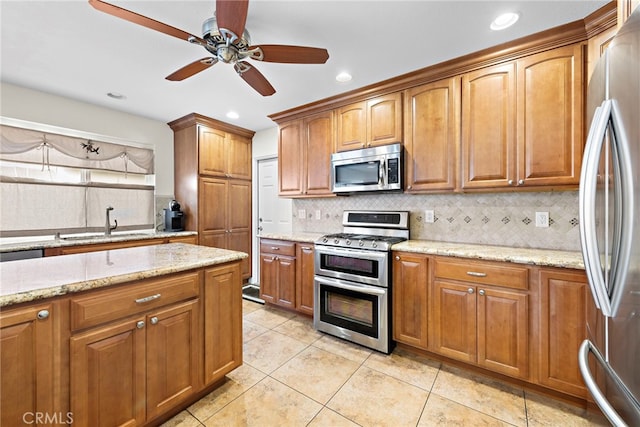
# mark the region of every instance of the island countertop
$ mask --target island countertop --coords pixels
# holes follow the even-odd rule
[[[0,307],[93,289],[153,277],[244,259],[249,256],[246,253],[216,248],[178,243],[147,246],[15,261],[0,263]]]

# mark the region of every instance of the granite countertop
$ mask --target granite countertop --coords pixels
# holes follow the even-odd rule
[[[0,244],[0,252],[7,252],[42,249],[74,246],[90,244],[118,242],[151,239],[157,239],[177,237],[197,236],[197,231],[164,232],[144,231],[129,231],[127,232],[115,232],[107,237],[101,233],[93,233],[85,235],[76,235],[64,236],[59,239],[55,239],[52,235],[48,238],[3,238],[3,240],[9,242]]]
[[[567,268],[584,269],[584,264],[581,252],[541,249],[519,248],[473,244],[455,243],[420,240],[410,240],[392,245],[392,250],[438,255],[517,263],[522,264]]]
[[[239,260],[248,257],[247,253],[209,247],[177,243],[145,246],[121,249],[15,261],[0,263],[0,307],[93,289],[158,276]]]
[[[301,233],[262,233],[257,237],[271,239],[293,241],[297,242],[310,243],[314,243],[318,239],[328,233],[315,233],[303,232]]]

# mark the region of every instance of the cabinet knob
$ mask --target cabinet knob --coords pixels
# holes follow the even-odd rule
[[[139,329],[140,329],[144,328],[145,324],[145,322],[143,321],[139,321],[136,323],[136,327]]]
[[[159,320],[156,316],[155,316],[150,319],[151,324],[154,325],[158,324]]]
[[[37,313],[37,319],[42,320],[46,319],[49,317],[50,313],[48,310],[42,310]]]
[[[485,294],[485,290],[480,290],[479,293],[479,295],[484,296]]]
[[[395,260],[400,260],[400,256],[395,256]]]
[[[518,185],[522,185],[524,184],[524,180],[522,179],[521,178],[518,182]]]
[[[470,294],[473,294],[474,292],[474,288],[468,288],[468,291],[466,291]]]
[[[514,181],[511,179],[509,180],[508,181],[508,185],[511,185],[509,186],[513,185]]]

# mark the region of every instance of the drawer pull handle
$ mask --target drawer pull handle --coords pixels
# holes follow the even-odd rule
[[[271,250],[278,250],[281,248],[277,247],[271,247]]]
[[[134,301],[138,304],[146,303],[147,302],[157,299],[161,297],[161,294],[156,294],[142,298],[137,299]]]
[[[485,273],[470,271],[468,271],[466,274],[470,276],[477,277],[485,277],[488,275]]]

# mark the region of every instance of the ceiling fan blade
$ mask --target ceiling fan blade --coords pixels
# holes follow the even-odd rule
[[[198,73],[210,67],[219,61],[215,58],[211,57],[206,57],[193,62],[183,67],[166,77],[167,80],[174,81],[181,81]]]
[[[187,41],[196,42],[200,44],[206,44],[205,40],[179,29],[155,20],[128,10],[100,0],[89,0],[90,5],[100,11],[128,21]]]
[[[242,79],[244,80],[259,93],[264,96],[269,96],[275,93],[275,90],[265,77],[254,67],[246,62],[237,62],[234,67]]]
[[[216,0],[216,12],[217,25],[220,30],[224,29],[233,33],[236,37],[241,38],[243,34],[245,27],[248,10],[248,0]]]
[[[288,63],[311,64],[321,64],[326,62],[329,57],[327,49],[319,48],[298,46],[278,45],[258,45],[248,48],[251,50],[258,48],[262,51],[262,59],[259,53],[250,55],[252,59],[260,60],[266,62]]]

